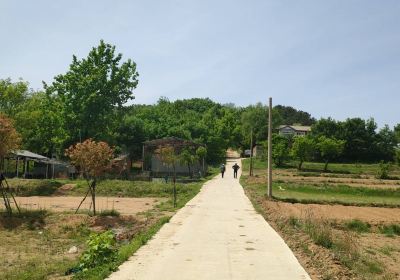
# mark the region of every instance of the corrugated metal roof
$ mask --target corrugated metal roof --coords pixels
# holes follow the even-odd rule
[[[16,156],[29,158],[33,159],[44,160],[48,160],[50,159],[46,157],[26,150],[17,150],[10,153]]]

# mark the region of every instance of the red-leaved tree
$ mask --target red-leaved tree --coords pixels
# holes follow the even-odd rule
[[[81,171],[84,177],[88,182],[89,187],[88,191],[79,206],[76,212],[80,209],[79,208],[89,193],[90,192],[92,197],[93,213],[96,216],[95,197],[96,183],[100,176],[102,175],[110,168],[112,159],[114,154],[114,149],[109,146],[106,142],[99,141],[99,142],[94,141],[91,139],[87,139],[82,143],[78,143],[69,147],[65,152],[66,156],[70,158],[71,162],[75,167]]]
[[[15,199],[13,195],[9,190],[10,189],[4,176],[2,172],[4,163],[4,157],[9,154],[13,150],[19,148],[21,140],[21,138],[17,131],[14,128],[12,120],[5,115],[0,112],[0,192],[3,198],[5,207],[9,216],[12,214],[12,209],[9,197],[8,196],[9,194],[13,198],[15,205],[19,211],[20,210]]]

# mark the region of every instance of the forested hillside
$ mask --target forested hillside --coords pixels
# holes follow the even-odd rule
[[[44,84],[43,91],[30,90],[28,82],[22,80],[16,81],[5,79],[0,80],[0,111],[12,119],[17,130],[22,135],[22,148],[44,155],[63,157],[65,149],[72,144],[89,138],[106,141],[113,146],[118,153],[128,153],[132,159],[140,158],[143,141],[172,136],[191,140],[207,145],[208,162],[218,162],[224,157],[226,148],[248,149],[250,145],[250,136],[253,131],[253,144],[259,144],[267,139],[267,106],[260,103],[244,107],[231,104],[220,104],[209,99],[194,98],[183,100],[170,101],[164,96],[155,104],[147,105],[135,104],[127,106],[134,97],[134,91],[140,82],[135,62],[129,59],[124,62],[122,55],[115,52],[115,47],[101,41],[99,46],[93,48],[86,58],[80,59],[74,56],[68,71],[55,77],[51,84]],[[394,148],[400,140],[400,123],[393,130],[386,126],[378,132],[374,119],[364,120],[356,118],[338,122],[329,118],[317,121],[308,113],[286,106],[278,105],[273,108],[273,125],[275,129],[282,124],[290,124],[313,125],[312,136],[317,137],[324,136],[345,141],[344,151],[338,160],[367,161],[392,160],[395,153]]]

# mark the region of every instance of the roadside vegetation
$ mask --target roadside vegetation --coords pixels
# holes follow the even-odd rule
[[[203,183],[216,174],[217,168],[210,168],[211,173],[205,178],[192,183],[177,183],[177,208],[173,204],[173,187],[171,183],[115,180],[108,180],[100,181],[96,192],[98,196],[119,197],[146,197],[165,198],[150,210],[134,216],[121,215],[115,208],[99,212],[97,216],[90,216],[86,209],[77,214],[70,212],[54,212],[43,209],[22,209],[22,214],[6,217],[4,212],[0,212],[0,237],[2,244],[0,250],[5,261],[0,264],[0,279],[42,279],[61,277],[66,273],[77,279],[103,279],[115,269],[153,236],[164,223],[168,222],[172,215],[198,193]],[[87,182],[83,180],[53,180],[9,179],[10,185],[17,190],[17,195],[24,196],[47,196],[52,195],[73,196],[83,196],[87,190]],[[104,253],[91,251],[89,246],[94,246],[87,243],[91,236],[97,236],[111,230],[113,238],[111,258],[105,258],[96,264],[82,266],[82,259],[86,257],[91,258]],[[96,240],[99,246],[111,241],[103,238]],[[66,191],[58,192],[61,187],[68,184],[73,186]],[[67,253],[74,245],[78,251],[71,253]]]
[[[244,159],[243,164],[243,173],[241,181],[246,193],[256,208],[281,235],[294,252],[299,260],[312,277],[324,279],[399,279],[400,271],[397,264],[400,259],[400,197],[400,181],[392,179],[388,180],[377,179],[375,175],[381,170],[381,164],[358,164],[330,163],[328,170],[324,171],[325,163],[311,162],[304,162],[301,172],[295,162],[288,161],[283,168],[274,166],[273,200],[266,199],[266,161],[254,159],[254,176],[248,176],[249,168],[249,159]],[[396,177],[400,175],[400,168],[393,166],[390,175]]]

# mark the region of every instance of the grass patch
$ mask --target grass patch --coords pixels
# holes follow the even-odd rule
[[[118,217],[120,216],[120,212],[114,209],[110,209],[112,210],[104,210],[99,213],[99,216],[113,216]]]
[[[173,187],[172,183],[158,182],[138,181],[108,179],[97,182],[96,195],[101,196],[135,197],[169,197],[173,191]],[[13,178],[8,180],[10,187],[14,189],[17,196],[47,196],[55,194],[60,187],[66,184],[70,184],[74,186],[63,193],[63,195],[79,196],[83,195],[87,192],[88,186],[86,181],[81,179],[72,180],[64,179],[57,179],[53,180],[43,179],[25,179]],[[193,189],[198,187],[218,173],[220,169],[210,166],[208,175],[205,177],[193,182],[183,183],[177,183],[178,189],[178,197],[180,194],[184,195],[192,193]]]
[[[25,213],[8,218],[0,218],[0,240],[2,240],[2,261],[0,264],[0,279],[43,279],[56,278],[62,275],[67,268],[74,264],[77,255],[66,254],[71,246],[77,246],[79,249],[84,248],[86,239],[91,232],[86,223],[87,216],[79,215],[73,215],[40,211],[26,211]]]
[[[306,184],[277,181],[273,183],[273,195],[275,199],[292,203],[302,203],[307,204],[311,203],[324,204],[336,204],[360,206],[396,207],[400,207],[400,189],[381,189],[357,187],[353,187],[346,185],[333,185],[317,183],[315,184]],[[247,182],[247,176],[242,176],[241,182],[249,188],[261,194],[265,192],[266,184],[255,183]]]
[[[152,226],[147,230],[141,232],[134,237],[129,244],[120,246],[117,253],[116,258],[112,261],[90,269],[86,271],[79,272],[74,275],[73,279],[91,280],[104,279],[108,276],[114,271],[133,254],[142,246],[146,244],[158,231],[164,224],[169,222],[170,217],[162,217],[157,223]]]
[[[316,244],[326,248],[332,248],[333,244],[334,244],[333,239],[333,233],[331,228],[330,225],[328,225],[326,221],[317,221],[309,217],[304,221],[304,225],[303,227],[305,231],[311,238],[314,242]]]
[[[54,194],[56,190],[64,184],[64,180],[58,180],[36,179],[26,179],[12,178],[7,180],[11,188],[15,190],[16,195],[21,196],[48,196]]]
[[[389,256],[393,255],[391,254],[396,251],[393,247],[388,246],[384,246],[380,248],[379,249],[378,251],[385,255]]]
[[[389,225],[384,225],[379,227],[379,232],[386,235],[386,236],[393,237],[396,235],[400,235],[400,225],[398,224],[391,224]]]
[[[371,225],[365,222],[355,219],[345,223],[345,228],[347,228],[349,230],[354,231],[360,233],[365,233],[370,232],[371,226]]]
[[[368,175],[375,176],[380,169],[379,163],[374,164],[366,163],[329,163],[328,168],[328,172],[332,173],[343,174]],[[324,166],[324,162],[304,162],[303,167],[301,172],[302,174],[311,172],[316,173],[323,173]],[[265,160],[257,159],[253,159],[254,169],[259,169],[266,170],[267,166],[267,162]],[[400,177],[400,167],[398,166],[392,165],[390,172],[391,178],[389,179],[394,179]],[[293,161],[289,161],[284,167],[277,168],[274,166],[275,169],[296,169],[298,162]],[[247,158],[242,161],[243,171],[249,171],[249,165],[250,159]]]

